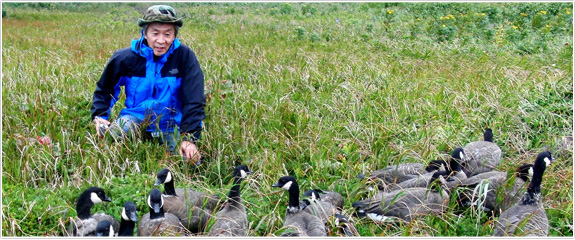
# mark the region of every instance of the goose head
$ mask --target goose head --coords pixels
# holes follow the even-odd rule
[[[492,129],[488,128],[486,129],[485,130],[483,137],[484,135],[484,141],[491,142],[493,142],[493,134]]]
[[[165,169],[165,168],[158,172],[156,181],[154,185],[154,187],[159,185],[162,184],[169,183],[173,181],[173,177],[171,172],[169,169]]]
[[[234,173],[234,177],[242,178],[242,179],[247,177],[248,175],[254,173],[245,165],[240,165],[236,167],[235,166]]]
[[[121,216],[123,220],[128,221],[137,222],[138,220],[136,207],[134,203],[130,201],[126,201],[122,210]]]
[[[103,220],[97,223],[95,234],[96,232],[96,236],[101,237],[114,237],[115,233],[111,222],[107,220]]]
[[[79,196],[76,207],[77,212],[80,219],[88,219],[91,215],[90,211],[92,206],[95,204],[103,202],[111,202],[111,199],[105,194],[104,190],[98,187],[91,187],[87,189]]]
[[[163,207],[164,202],[163,199],[162,193],[157,189],[152,189],[148,197],[147,202],[149,208],[150,214],[150,219],[160,218],[164,216]]]
[[[526,182],[533,176],[533,164],[529,163],[528,164],[524,164],[518,167],[516,171],[516,175],[517,177],[522,179],[525,183]]]
[[[446,169],[445,168],[446,164],[444,160],[433,160],[426,166],[425,171],[427,172],[431,172],[437,170],[441,171]]]

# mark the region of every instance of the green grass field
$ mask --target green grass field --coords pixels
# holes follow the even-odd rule
[[[90,117],[92,95],[103,68],[114,51],[129,46],[131,39],[141,37],[136,21],[151,3],[2,3],[2,236],[61,236],[75,214],[75,203],[78,195],[89,186],[101,186],[113,201],[95,206],[93,212],[104,211],[118,218],[125,200],[136,202],[140,217],[148,212],[146,198],[160,169],[167,167],[176,173],[176,185],[227,195],[233,167],[241,163],[248,165],[255,173],[242,185],[242,196],[247,206],[251,236],[273,236],[281,232],[288,194],[271,186],[280,177],[288,174],[297,177],[301,189],[318,188],[340,192],[346,199],[345,214],[353,214],[351,203],[367,196],[366,184],[355,177],[400,162],[424,162],[447,157],[454,148],[481,139],[484,128],[494,129],[494,140],[503,150],[503,160],[498,170],[513,171],[519,164],[533,162],[540,151],[549,149],[556,161],[545,173],[542,186],[543,200],[550,223],[550,236],[573,236],[573,3],[178,3],[171,4],[185,19],[178,38],[195,51],[206,76],[207,114],[203,136],[198,145],[203,155],[203,164],[195,169],[176,156],[166,155],[164,146],[136,139],[117,144],[96,137]],[[361,236],[491,236],[496,219],[470,210],[460,213],[451,209],[440,216],[427,216],[402,224],[378,224],[366,219],[353,219]],[[117,116],[122,105],[117,103],[111,115]]]

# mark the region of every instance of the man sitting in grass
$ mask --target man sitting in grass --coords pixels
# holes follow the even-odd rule
[[[194,52],[188,47],[180,43],[177,37],[178,31],[183,24],[182,18],[178,18],[175,11],[172,7],[165,5],[156,5],[148,8],[143,17],[138,22],[142,35],[139,40],[132,40],[131,47],[122,49],[115,52],[107,64],[98,82],[94,93],[91,113],[98,135],[102,138],[107,131],[115,140],[120,140],[130,136],[136,136],[140,126],[146,127],[145,136],[166,144],[171,152],[178,150],[180,155],[196,164],[200,163],[200,155],[195,142],[200,138],[202,129],[202,121],[205,117],[204,108],[206,104],[204,93],[204,76]],[[111,109],[118,99],[122,85],[126,94],[125,107],[120,112],[118,118],[112,123],[108,120]],[[180,141],[179,149],[175,148]]]

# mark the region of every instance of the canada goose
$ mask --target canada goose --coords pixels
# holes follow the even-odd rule
[[[318,190],[314,189],[306,191],[303,195],[304,197],[304,202],[306,206],[303,210],[311,214],[319,217],[325,225],[328,222],[329,218],[335,215],[340,213],[340,208],[332,203],[331,200],[327,201],[321,198]],[[334,192],[329,193],[333,196],[339,195],[338,199],[339,198],[344,199],[338,193]]]
[[[464,179],[457,187],[459,190],[457,195],[459,207],[467,207],[472,205],[476,206],[476,202],[484,202],[480,207],[485,211],[490,212],[495,211],[496,214],[507,209],[512,205],[518,202],[520,198],[519,189],[523,188],[525,184],[533,174],[533,164],[522,164],[515,172],[515,177],[510,179],[513,181],[511,189],[504,189],[504,186],[507,180],[508,174],[507,172],[495,171],[486,172],[478,174],[470,178]],[[498,194],[503,194],[501,202],[497,203]]]
[[[395,184],[411,179],[418,178],[421,174],[430,173],[439,170],[445,170],[445,162],[442,160],[434,160],[426,165],[422,163],[404,163],[386,167],[382,169],[376,170],[371,172],[368,178],[368,182],[376,182],[379,190],[385,190],[389,184]]]
[[[460,164],[461,160],[461,156],[463,156],[463,148],[456,148],[452,153],[452,155],[449,161],[449,168],[445,171],[441,171],[449,183],[448,186],[450,190],[455,187],[456,183],[460,183],[462,180],[467,178],[466,174],[462,170],[462,168]],[[392,185],[388,188],[390,192],[391,191],[402,189],[418,187],[426,188],[431,182],[431,178],[433,177],[434,173],[426,173],[428,174],[421,175],[416,178],[413,178],[394,185]]]
[[[114,237],[115,235],[114,230],[110,221],[106,220],[102,220],[97,224],[95,232],[95,235],[99,237]]]
[[[549,231],[549,222],[544,207],[542,206],[541,193],[541,189],[542,178],[547,165],[552,161],[551,155],[549,151],[544,151],[537,156],[533,168],[534,169],[533,176],[527,190],[518,204],[508,209],[501,214],[498,220],[495,224],[495,228],[493,236],[547,236]]]
[[[289,200],[283,227],[294,231],[293,232],[284,234],[283,236],[327,236],[327,230],[324,224],[320,218],[304,211],[300,205],[299,194],[299,187],[296,180],[293,176],[284,176],[279,179],[277,183],[273,184],[272,187],[279,187],[289,192]]]
[[[335,217],[336,224],[335,224],[340,231],[341,233],[342,231],[345,236],[362,237],[361,236],[353,224],[350,222],[348,217],[340,214],[336,214]]]
[[[246,178],[248,174],[253,173],[246,165],[239,165],[234,170],[234,181],[231,189],[228,195],[228,200],[223,204],[223,208],[216,214],[216,220],[209,231],[208,236],[237,237],[243,237],[247,236],[248,230],[248,222],[245,208],[241,201],[240,190],[242,180]]]
[[[412,188],[396,190],[391,192],[380,192],[371,198],[366,199],[352,203],[352,205],[356,210],[356,215],[362,217],[367,217],[379,221],[388,217],[396,217],[409,222],[414,218],[421,215],[442,213],[447,207],[447,203],[449,200],[449,194],[443,189],[446,183],[444,178],[445,172],[435,172],[430,181],[430,188]],[[435,182],[438,180],[443,187],[439,188]]]
[[[103,189],[96,187],[90,187],[83,192],[79,197],[77,201],[76,210],[79,218],[74,223],[72,231],[74,236],[94,236],[96,228],[98,223],[104,220],[108,220],[116,230],[119,228],[119,224],[117,220],[113,217],[104,213],[100,213],[92,215],[91,213],[91,209],[93,205],[104,201],[111,202],[111,200],[105,193]]]
[[[134,203],[130,201],[126,201],[122,210],[121,217],[120,228],[119,226],[118,236],[134,236],[134,233],[135,225],[138,220],[136,207]]]
[[[502,156],[502,152],[500,148],[493,141],[493,133],[491,129],[487,128],[484,133],[484,140],[472,142],[467,144],[463,149],[465,153],[462,164],[465,169],[472,174],[468,177],[470,177],[477,174],[490,171],[496,168],[500,164]]]
[[[348,236],[359,236],[359,234],[353,225],[345,215],[341,214],[343,207],[343,197],[339,193],[331,191],[324,191],[320,189],[312,189],[304,192],[304,203],[306,206],[303,210],[311,214],[319,217],[327,227],[329,220],[333,218],[335,221],[334,226],[335,226]]]
[[[164,212],[164,200],[161,192],[157,189],[152,189],[148,197],[147,202],[149,209],[149,213],[146,213],[141,219],[138,229],[138,236],[183,236],[189,235],[187,230],[182,226],[178,217],[173,214]]]
[[[154,187],[164,183],[164,206],[165,212],[174,214],[179,218],[184,226],[193,233],[201,233],[203,230],[210,216],[218,204],[219,200],[219,195],[210,196],[209,194],[189,189],[185,189],[181,188],[175,189],[173,175],[171,171],[167,169],[163,169],[158,172],[156,181]]]
[[[327,191],[319,189],[311,189],[313,190],[308,190],[302,195],[305,197],[312,197],[312,193],[315,193],[318,199],[322,200],[320,201],[328,202],[332,204],[336,207],[340,209],[343,209],[344,205],[344,199],[341,194],[338,193],[333,191]]]

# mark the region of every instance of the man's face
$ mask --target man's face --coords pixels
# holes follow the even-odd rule
[[[166,53],[169,49],[176,36],[175,35],[175,28],[173,24],[165,23],[150,23],[145,34],[145,39],[147,40],[149,47],[153,49],[154,56],[160,56]]]

